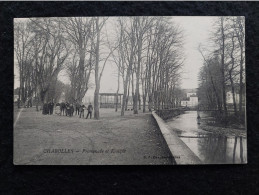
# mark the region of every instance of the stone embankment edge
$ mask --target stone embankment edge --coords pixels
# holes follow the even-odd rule
[[[163,119],[158,116],[155,112],[156,111],[152,111],[152,114],[156,121],[168,146],[170,151],[176,162],[176,164],[182,165],[186,165],[191,164],[196,165],[203,164],[202,162],[190,149],[178,136],[177,133],[172,130],[170,130],[171,128],[165,123]]]

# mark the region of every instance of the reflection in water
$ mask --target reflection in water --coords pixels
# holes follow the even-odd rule
[[[243,146],[242,137],[240,137],[240,155],[241,163],[244,163],[243,154]]]
[[[221,164],[242,163],[246,163],[247,159],[247,141],[245,137],[229,137],[209,132],[199,129],[196,119],[198,114],[194,111],[190,111],[173,120],[167,123],[172,127],[178,129],[177,134],[194,153],[206,164]]]
[[[244,154],[243,145],[246,145],[246,140],[241,137],[229,138],[225,136],[222,136],[212,135],[205,138],[201,138],[189,140],[183,140],[187,145],[191,145],[190,142],[197,142],[197,148],[195,149],[191,147],[189,148],[196,150],[196,152],[194,151],[196,154],[204,163],[209,164],[236,163],[244,163],[247,161],[243,159],[245,158],[246,160],[246,151]],[[238,145],[240,146],[240,150],[238,149]]]
[[[233,154],[233,163],[235,163],[235,159],[236,149],[237,141],[237,137],[235,137],[235,140]]]

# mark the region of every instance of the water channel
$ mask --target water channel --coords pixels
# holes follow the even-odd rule
[[[244,136],[229,136],[216,134],[211,132],[202,130],[197,123],[197,111],[188,111],[183,114],[167,122],[167,124],[173,128],[178,129],[177,132],[178,135],[189,148],[206,164],[232,164],[247,163],[247,138]],[[202,117],[206,115],[205,113],[201,113]]]

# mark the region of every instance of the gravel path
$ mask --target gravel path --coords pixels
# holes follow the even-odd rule
[[[34,108],[27,108],[22,111],[14,129],[14,164],[18,164],[23,165],[27,164],[40,165],[135,165],[164,164],[173,164],[175,162],[157,125],[150,113],[142,113],[135,115],[127,111],[125,116],[121,117],[119,112],[115,112],[111,109],[100,109],[101,116],[101,120],[87,119],[81,119],[77,116],[71,117],[52,115],[42,115],[41,112],[36,112]],[[16,119],[18,110],[14,110],[14,122]]]

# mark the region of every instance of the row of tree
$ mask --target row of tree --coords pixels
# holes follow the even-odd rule
[[[180,78],[180,70],[183,64],[183,57],[182,53],[183,39],[182,33],[178,26],[173,23],[171,18],[167,17],[122,17],[117,19],[116,24],[116,38],[115,45],[111,49],[113,58],[118,68],[118,85],[117,94],[119,90],[120,77],[122,78],[123,84],[123,97],[121,115],[124,115],[124,110],[127,110],[128,100],[131,92],[133,100],[133,112],[137,114],[142,101],[143,104],[143,112],[146,112],[146,102],[148,102],[148,107],[150,111],[153,108],[157,109],[175,107],[180,101],[177,95],[177,90],[179,90]]]
[[[233,110],[235,115],[238,116],[243,117],[245,102],[244,96],[245,90],[245,18],[240,16],[238,17],[219,17],[215,20],[213,32],[212,31],[210,42],[206,47],[200,45],[199,50],[204,60],[204,63],[200,71],[199,78],[199,87],[198,92],[200,99],[200,103],[212,109],[216,109],[226,117],[229,110]],[[231,108],[227,100],[227,94],[231,94],[230,98],[232,99]]]
[[[99,120],[99,93],[101,80],[106,64],[113,63],[117,65],[118,88],[116,93],[119,93],[121,78],[123,85],[123,100],[122,104],[121,115],[124,115],[124,110],[127,109],[128,100],[131,92],[133,100],[133,109],[135,114],[137,114],[142,100],[144,113],[148,101],[149,110],[154,107],[157,109],[177,106],[180,102],[177,91],[179,92],[180,72],[183,61],[182,49],[183,41],[182,33],[178,26],[172,22],[172,18],[166,17],[122,17],[110,19],[110,21],[105,17],[74,17],[72,18],[52,18],[20,19],[15,21],[14,28],[14,46],[19,72],[20,87],[19,88],[19,102],[24,102],[34,96],[38,103],[43,103],[54,97],[60,97],[60,88],[64,87],[58,80],[58,75],[62,69],[65,69],[69,77],[70,83],[69,92],[65,92],[70,102],[81,102],[83,98],[92,84],[90,78],[94,76],[95,91],[94,96],[94,117]],[[116,32],[113,37],[107,33],[106,26],[115,25]],[[58,91],[59,95],[54,96],[52,92]]]
[[[31,100],[34,94],[37,102],[37,111],[39,101],[43,102],[48,100],[47,93],[53,85],[52,84],[57,82],[57,77],[59,73],[62,68],[64,63],[68,56],[69,50],[62,35],[61,29],[56,27],[60,24],[54,20],[48,19],[32,19],[28,21],[20,21],[14,24],[14,48],[18,66],[19,70],[19,78],[20,82],[19,93],[19,101],[24,103],[27,99]]]
[[[99,86],[100,74],[98,69],[99,67],[99,54],[100,32],[107,18],[102,18],[101,20],[98,18],[46,18],[28,19],[15,21],[14,28],[14,48],[19,70],[19,79],[20,83],[19,92],[19,102],[24,102],[34,96],[37,101],[43,103],[50,100],[49,91],[52,90],[57,91],[56,87],[62,87],[57,85],[58,75],[62,69],[66,68],[71,82],[70,101],[81,101],[88,89],[89,78],[93,68],[94,67],[96,79],[96,86]],[[100,89],[96,89],[97,93]]]

